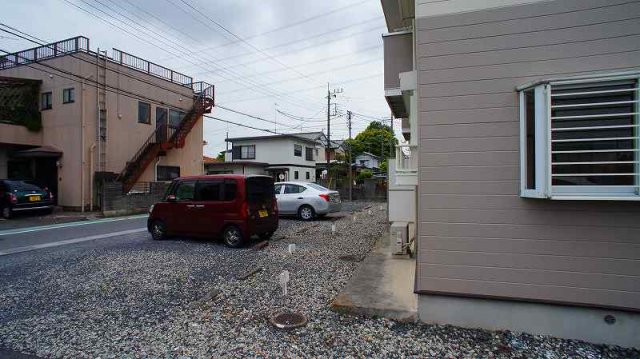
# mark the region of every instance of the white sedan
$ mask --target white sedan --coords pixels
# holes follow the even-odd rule
[[[280,215],[296,215],[303,220],[311,220],[316,217],[320,217],[327,214],[341,211],[341,200],[338,192],[326,188],[317,184],[304,182],[279,182],[275,184],[275,193]]]

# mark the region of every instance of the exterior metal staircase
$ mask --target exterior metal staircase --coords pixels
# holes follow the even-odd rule
[[[198,82],[193,84],[194,96],[194,103],[192,107],[185,115],[181,121],[176,127],[169,124],[164,124],[157,127],[127,164],[123,170],[118,176],[117,180],[123,183],[123,191],[126,193],[130,191],[149,165],[159,156],[163,155],[168,151],[174,148],[183,148],[185,144],[186,138],[199,119],[206,113],[210,113],[214,105],[214,86],[203,82]]]

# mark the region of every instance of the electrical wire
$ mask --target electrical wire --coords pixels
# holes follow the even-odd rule
[[[60,0],[62,1],[112,26],[138,39],[146,44],[148,44],[168,53],[179,56],[183,56],[185,54],[178,54],[149,41],[149,38],[145,39],[130,31],[100,16],[95,14],[90,11],[67,0]],[[252,85],[252,86],[239,85],[244,88],[256,91],[257,90],[251,86],[260,87],[271,96],[274,96],[294,105],[302,107],[296,102],[284,99],[274,90],[264,87],[266,86],[259,85],[247,80],[246,82]],[[122,21],[107,13],[108,16],[115,19],[128,26],[131,26]],[[187,60],[183,57],[182,58],[186,61],[195,64],[193,61]],[[225,69],[232,77],[234,74]],[[219,74],[218,75],[224,78],[230,78]],[[210,64],[213,66],[218,66],[214,64]]]

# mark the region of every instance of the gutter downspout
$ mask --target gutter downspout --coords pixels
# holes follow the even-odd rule
[[[90,211],[94,211],[94,202],[93,204],[94,197],[93,193],[94,177],[93,178],[94,170],[94,162],[93,164],[94,152],[96,147],[96,143],[94,142],[90,147],[89,151],[90,155],[89,161],[90,177]]]
[[[157,169],[159,164],[161,160],[161,156],[160,158],[159,156],[154,166],[154,181],[157,182],[158,182],[158,178],[157,173],[158,173]]]
[[[81,213],[85,213],[85,161],[86,163],[85,154],[85,115],[84,111],[85,89],[85,84],[84,79],[81,82],[81,104],[80,102],[81,110],[81,171]]]

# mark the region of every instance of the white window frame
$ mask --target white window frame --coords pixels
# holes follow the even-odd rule
[[[630,187],[610,186],[552,186],[552,161],[551,90],[553,86],[568,85],[625,80],[636,80],[636,100],[640,99],[640,73],[613,74],[606,76],[584,76],[573,78],[548,80],[518,87],[520,126],[520,197],[559,200],[603,200],[636,201],[640,200],[640,164],[636,163],[635,168],[636,180],[634,185]],[[527,167],[526,108],[525,91],[534,90],[535,102],[535,133],[536,189],[527,189]],[[636,161],[640,161],[640,140],[636,134],[635,143]],[[636,124],[640,124],[640,104],[636,104]]]

